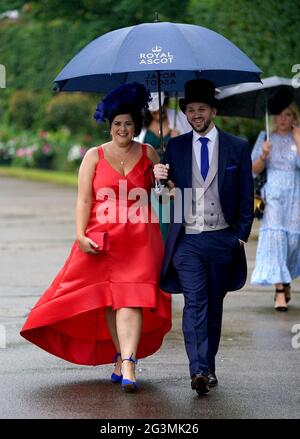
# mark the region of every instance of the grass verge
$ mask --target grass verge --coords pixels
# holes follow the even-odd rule
[[[43,182],[54,183],[71,186],[73,187],[77,187],[77,173],[65,172],[25,168],[0,166],[0,176],[12,177],[17,178]]]

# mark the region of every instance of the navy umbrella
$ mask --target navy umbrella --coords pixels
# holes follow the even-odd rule
[[[154,22],[141,24],[116,30],[105,34],[97,38],[81,50],[63,69],[55,79],[56,91],[108,92],[120,84],[136,81],[145,85],[149,91],[161,91],[177,92],[183,91],[185,82],[191,79],[209,79],[214,82],[217,87],[244,82],[259,82],[260,69],[238,48],[228,40],[219,34],[206,28],[194,25],[165,22]]]
[[[260,69],[239,49],[231,42],[219,34],[206,28],[194,25],[165,22],[154,22],[141,24],[112,31],[97,38],[81,50],[64,68],[55,79],[59,91],[71,91],[106,92],[123,83],[136,81],[143,84],[151,91],[157,91],[158,85],[157,71],[161,72],[161,89],[165,91],[183,91],[185,82],[191,79],[202,78],[209,79],[214,82],[217,87],[244,82],[259,82]]]
[[[295,102],[300,106],[300,87],[296,88],[295,87],[292,79],[275,76],[266,78],[262,79],[262,83],[244,83],[229,87],[224,87],[216,97],[220,100],[220,107],[218,113],[219,115],[252,118],[261,118],[265,116],[266,122],[266,131],[267,139],[269,139],[268,110],[268,101],[280,87],[290,89],[293,93]]]

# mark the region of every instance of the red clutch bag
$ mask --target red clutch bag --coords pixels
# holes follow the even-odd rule
[[[109,240],[109,236],[107,232],[89,232],[86,236],[93,240],[98,246],[98,250],[105,250],[105,251],[109,250],[110,246]]]

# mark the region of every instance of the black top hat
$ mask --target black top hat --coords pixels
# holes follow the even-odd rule
[[[196,79],[194,80],[190,80],[185,83],[185,98],[179,100],[179,104],[181,111],[185,112],[187,104],[193,102],[199,102],[208,104],[210,106],[219,109],[219,101],[215,97],[215,85],[210,80],[202,79]]]
[[[293,92],[287,87],[281,86],[269,100],[268,102],[268,106],[270,114],[274,115],[278,115],[279,114],[286,108],[291,104],[294,98]]]

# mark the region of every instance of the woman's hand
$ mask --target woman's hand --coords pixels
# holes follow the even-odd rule
[[[98,246],[93,240],[85,236],[80,236],[77,240],[80,249],[85,253],[99,254],[99,250],[97,250]]]
[[[261,155],[263,160],[265,160],[269,155],[272,148],[272,144],[267,140],[263,142],[262,149],[262,153]]]

